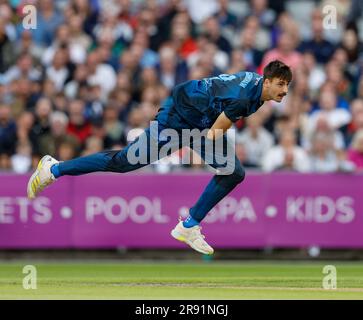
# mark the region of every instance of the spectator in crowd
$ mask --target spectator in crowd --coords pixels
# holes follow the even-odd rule
[[[313,172],[335,172],[339,170],[340,164],[340,160],[337,152],[334,147],[334,137],[332,132],[329,133],[317,132],[312,136],[312,146],[310,152],[310,170]]]
[[[18,58],[16,65],[11,66],[3,75],[3,81],[5,84],[9,84],[14,81],[24,77],[32,81],[38,81],[41,77],[41,73],[34,65],[32,56],[27,52],[21,54]]]
[[[37,27],[32,31],[34,40],[38,45],[45,47],[51,45],[56,31],[58,27],[64,20],[64,16],[56,10],[54,1],[50,0],[39,0],[37,4]],[[18,31],[22,29],[21,23],[18,27]]]
[[[251,0],[251,4],[250,11],[248,15],[252,15],[257,17],[259,20],[262,26],[266,28],[271,28],[276,19],[276,15],[274,11],[268,7],[268,0]]]
[[[351,115],[348,110],[342,108],[338,108],[337,105],[338,99],[336,93],[330,86],[326,86],[320,93],[319,100],[319,105],[320,109],[313,112],[310,117],[309,121],[310,131],[314,131],[317,125],[318,119],[324,119],[328,122],[329,127],[335,130],[339,129],[349,124],[351,120]]]
[[[59,156],[59,150],[60,146],[64,143],[69,143],[67,144],[73,145],[75,150],[80,150],[80,144],[75,136],[68,133],[67,130],[69,120],[66,114],[60,111],[56,111],[51,114],[49,121],[50,123],[51,139],[49,142],[49,154],[55,155]]]
[[[0,107],[0,154],[10,154],[14,153],[15,149],[16,137],[16,124],[12,116],[10,106],[3,104]]]
[[[236,141],[244,146],[246,156],[244,160],[244,164],[249,167],[260,167],[262,164],[262,160],[264,156],[270,149],[273,146],[274,142],[273,136],[262,126],[262,120],[261,116],[257,113],[247,119],[247,126],[241,133],[236,136]]]
[[[363,172],[363,129],[359,129],[361,130],[357,131],[353,138],[352,145],[351,143],[351,148],[348,150],[347,159],[353,163],[355,165],[356,171],[361,172]]]
[[[32,162],[32,145],[28,142],[19,142],[16,147],[16,152],[12,155],[10,160],[11,162],[11,167],[12,171],[18,174],[24,174],[28,172],[32,167],[31,168]]]
[[[284,131],[280,136],[279,144],[273,147],[267,152],[262,161],[262,167],[264,171],[269,172],[279,170],[290,170],[300,172],[306,172],[310,170],[310,165],[308,156],[304,149],[300,147],[296,144],[296,134],[292,131]]]
[[[277,48],[271,50],[266,53],[262,61],[261,70],[270,62],[277,59],[282,61],[291,67],[294,72],[297,68],[302,62],[302,55],[295,49],[296,45],[295,40],[292,34],[286,31],[285,31],[279,36]]]
[[[84,144],[86,140],[91,134],[91,125],[89,121],[85,117],[85,103],[81,100],[77,99],[71,101],[69,105],[69,121],[67,129],[67,132],[75,136],[80,144]]]
[[[217,18],[219,25],[222,29],[229,28],[236,29],[238,26],[238,17],[232,13],[232,12],[229,7],[230,1],[228,0],[219,0],[219,8],[217,12],[215,13],[215,17]]]
[[[218,21],[216,17],[208,17],[203,24],[203,28],[204,32],[208,35],[210,40],[221,50],[225,52],[229,55],[230,55],[232,48],[232,47],[228,40],[221,34],[221,30],[219,26]]]
[[[172,90],[174,86],[187,80],[188,68],[185,62],[178,57],[176,52],[175,52],[174,48],[168,45],[165,45],[160,48],[159,53],[160,59],[156,69],[158,74],[159,81],[170,91]]]
[[[4,72],[11,66],[14,61],[14,47],[12,41],[11,41],[6,33],[6,27],[4,22],[1,18],[0,21],[0,73]]]
[[[312,13],[311,20],[312,31],[312,35],[311,39],[302,42],[299,49],[302,52],[309,52],[313,54],[317,63],[322,64],[326,63],[332,56],[336,47],[329,41],[324,38],[323,19],[323,15],[320,9],[316,8]]]

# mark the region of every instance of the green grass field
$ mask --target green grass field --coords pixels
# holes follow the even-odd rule
[[[118,262],[106,263],[32,263],[37,268],[37,290],[24,290],[22,284],[24,275],[22,271],[24,266],[29,263],[0,263],[0,299],[363,299],[363,263],[323,262],[310,263],[306,262],[211,262],[135,263]],[[323,275],[323,267],[328,264],[333,265],[337,268],[337,290],[326,290],[322,288]]]

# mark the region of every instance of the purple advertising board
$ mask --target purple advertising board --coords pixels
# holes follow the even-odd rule
[[[188,208],[194,204],[210,179],[210,174],[197,174],[189,173],[164,175],[148,174],[94,174],[75,177],[64,177],[48,188],[37,199],[31,201],[26,198],[26,187],[29,176],[6,174],[0,175],[0,249],[25,248],[182,248],[186,246],[171,238],[170,232],[177,222],[179,216],[184,217],[188,214]],[[245,181],[234,190],[211,211],[203,222],[203,230],[210,244],[216,248],[306,247],[314,245],[327,248],[363,248],[363,199],[362,194],[363,176],[338,174],[321,175],[288,173],[259,174],[249,172]]]

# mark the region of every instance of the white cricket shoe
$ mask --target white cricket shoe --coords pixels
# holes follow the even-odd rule
[[[56,179],[50,170],[51,166],[60,162],[49,155],[45,155],[39,162],[37,168],[29,180],[27,187],[27,194],[29,199],[34,199],[40,192],[44,190],[44,188],[48,186],[56,180]]]
[[[184,227],[181,220],[171,232],[172,237],[178,240],[187,244],[192,248],[197,251],[204,254],[211,255],[214,253],[214,249],[204,240],[205,236],[201,234],[201,229],[200,225],[189,228]]]

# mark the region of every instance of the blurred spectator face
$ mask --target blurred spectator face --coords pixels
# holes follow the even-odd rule
[[[348,62],[348,56],[346,51],[342,48],[338,48],[334,53],[332,59],[337,65],[338,66],[342,68],[345,67]]]
[[[103,125],[103,122],[100,121],[99,123],[98,121],[92,124],[92,137],[95,137],[101,139],[103,142],[104,136],[105,138],[106,133],[105,129]]]
[[[227,11],[228,9],[229,4],[229,0],[219,0],[220,10],[223,11]]]
[[[0,170],[9,170],[11,168],[11,164],[10,157],[6,154],[0,154]]]
[[[363,112],[359,112],[353,119],[355,126],[359,129],[363,129]]]
[[[332,129],[331,128],[328,122],[324,116],[323,115],[319,117],[316,124],[316,131],[323,132],[331,132]]]
[[[47,97],[53,97],[56,93],[56,89],[53,81],[49,79],[46,79],[43,84],[43,95]]]
[[[251,2],[251,6],[253,11],[258,14],[261,13],[266,10],[267,6],[267,0],[252,0]]]
[[[129,115],[128,120],[129,125],[133,128],[137,128],[144,127],[145,125],[145,116],[142,110],[138,108],[135,108],[134,110],[133,108]]]
[[[230,64],[231,68],[229,73],[236,73],[240,71],[245,69],[246,65],[243,54],[243,51],[239,49],[234,49],[231,54],[231,60]]]
[[[171,30],[171,35],[173,40],[180,41],[182,42],[186,40],[190,37],[190,25],[188,17],[181,13],[179,13],[173,18]]]
[[[16,91],[17,95],[25,97],[27,97],[30,95],[31,91],[31,82],[26,78],[20,78],[16,83]]]
[[[296,137],[293,131],[284,131],[286,132],[282,132],[280,138],[280,145],[285,149],[289,149],[293,148],[296,144]]]
[[[88,69],[86,65],[84,64],[80,64],[78,65],[77,65],[74,76],[74,79],[79,82],[81,82],[86,81],[88,74]]]
[[[124,90],[131,91],[131,80],[129,74],[125,72],[119,72],[117,76],[117,89],[120,90]]]
[[[326,69],[327,81],[329,81],[334,85],[336,86],[337,85],[343,80],[343,73],[341,68],[338,64],[334,62],[331,62],[327,64]]]
[[[107,63],[111,56],[111,47],[110,47],[107,45],[102,45],[97,49],[100,59],[100,61],[104,63]]]
[[[145,9],[141,11],[139,18],[139,22],[140,26],[145,27],[149,27],[154,25],[155,24],[155,20],[156,18],[153,11],[148,9]]]
[[[81,15],[72,15],[69,20],[69,27],[71,34],[75,35],[83,32],[82,28],[83,24],[83,19]]]
[[[53,136],[58,137],[63,135],[66,134],[66,131],[68,123],[68,119],[66,115],[62,112],[57,112],[57,111],[53,113],[52,113],[50,117],[50,121],[51,131]]]
[[[243,28],[253,30],[255,32],[257,32],[260,26],[260,24],[258,18],[255,16],[250,16],[246,19],[245,23],[245,27]]]
[[[108,106],[110,107],[105,108],[103,116],[104,121],[109,123],[112,122],[117,122],[118,120],[118,110],[116,108],[112,107]]]
[[[363,154],[363,130],[359,130],[355,135],[353,139],[352,146],[353,150],[359,151],[358,152]]]
[[[0,105],[0,125],[7,125],[11,117],[11,110],[9,106],[7,105]]]
[[[37,117],[42,120],[48,119],[49,116],[51,112],[52,108],[50,100],[47,98],[43,98],[39,99],[36,105],[35,112]]]
[[[96,153],[102,151],[103,147],[103,142],[101,138],[94,136],[90,136],[86,141],[86,146],[85,155],[87,154],[91,154]]]
[[[60,43],[67,43],[69,42],[70,34],[70,30],[68,25],[67,24],[63,24],[58,27],[56,38],[57,36],[57,41]]]
[[[143,102],[139,107],[140,111],[144,113],[145,117],[148,122],[153,120],[155,117],[157,113],[157,108],[151,103],[147,102]]]
[[[358,44],[358,37],[356,33],[351,29],[349,29],[344,32],[342,42],[343,45],[347,50],[352,51],[356,49]]]
[[[121,58],[121,63],[123,70],[127,71],[131,71],[135,69],[137,67],[139,59],[140,59],[141,55],[141,53],[139,49],[141,47],[135,47],[134,45],[133,50],[135,51],[128,50],[126,50],[122,53]]]
[[[312,16],[311,24],[313,33],[315,38],[321,38],[323,33],[323,18],[319,8],[313,11]]]
[[[131,99],[131,95],[129,91],[127,90],[121,89],[116,93],[115,100],[117,107],[123,109],[123,107],[125,107],[129,104]]]
[[[29,112],[23,112],[19,117],[17,120],[17,125],[18,129],[24,130],[28,132],[32,127],[34,123],[34,117],[33,113]]]
[[[69,112],[70,122],[75,125],[83,125],[85,122],[84,114],[84,110],[85,106],[84,107],[84,102],[80,100],[75,100],[71,102],[69,106]]]
[[[141,77],[143,84],[144,85],[149,86],[154,85],[158,83],[158,79],[157,74],[155,68],[150,67],[148,68],[144,68],[142,72]]]
[[[32,61],[32,57],[28,54],[23,54],[25,55],[22,55],[20,59],[19,59],[17,64],[20,70],[23,74],[25,74],[29,72],[31,68],[33,63]]]
[[[47,11],[53,11],[54,7],[53,6],[53,1],[51,0],[39,0],[39,9],[44,12]]]
[[[11,8],[6,4],[4,3],[0,5],[0,20],[4,21],[5,23],[9,23],[12,17],[12,12]]]
[[[241,40],[243,48],[254,48],[255,46],[256,36],[255,32],[253,28],[245,28],[241,33]]]
[[[313,136],[312,141],[312,152],[315,154],[320,155],[318,154],[323,155],[327,153],[332,148],[333,144],[333,138],[331,134],[332,133],[326,133],[318,132]]]
[[[337,100],[336,94],[332,91],[328,90],[323,90],[320,95],[319,100],[319,104],[322,110],[330,111],[336,108]]]
[[[245,148],[243,144],[237,142],[235,148],[236,156],[241,163],[244,163],[247,159],[247,153]]]
[[[261,117],[259,115],[255,114],[247,118],[247,125],[249,129],[253,132],[257,132],[257,130],[261,127],[262,121]]]
[[[176,52],[170,47],[162,47],[159,52],[160,57],[160,61],[161,69],[165,72],[174,72],[176,65],[177,60],[176,56]]]
[[[155,86],[149,86],[143,89],[142,94],[141,98],[142,102],[146,102],[150,103],[154,105],[158,105],[159,103],[159,96]]]
[[[21,35],[21,41],[22,49],[25,52],[29,50],[32,43],[32,35],[30,31],[26,30],[24,30]]]
[[[66,63],[66,56],[64,50],[57,50],[54,56],[53,61],[53,67],[56,69],[60,69],[64,67]]]
[[[285,33],[282,33],[278,41],[278,48],[284,53],[290,53],[294,48],[294,40],[291,35],[287,32],[283,32]]]
[[[64,142],[60,144],[58,151],[58,157],[60,161],[65,161],[73,159],[75,157],[76,153],[75,146],[74,148],[73,144],[66,142]]]
[[[88,0],[74,0],[73,3],[75,7],[76,7],[78,11],[83,13],[87,13],[87,11],[89,7],[89,5]]]
[[[363,113],[363,99],[356,99],[352,101],[350,109],[351,109],[353,121],[358,114]]]
[[[87,57],[87,66],[90,73],[91,74],[95,73],[100,60],[99,61],[99,57],[97,51],[92,51]]]
[[[308,52],[307,52],[303,54],[303,64],[307,70],[311,71],[315,68],[316,64],[316,60],[314,55],[312,53]]]
[[[210,17],[205,21],[204,26],[204,28],[207,34],[214,38],[214,39],[219,37],[220,31],[220,27],[218,21],[215,17]]]

